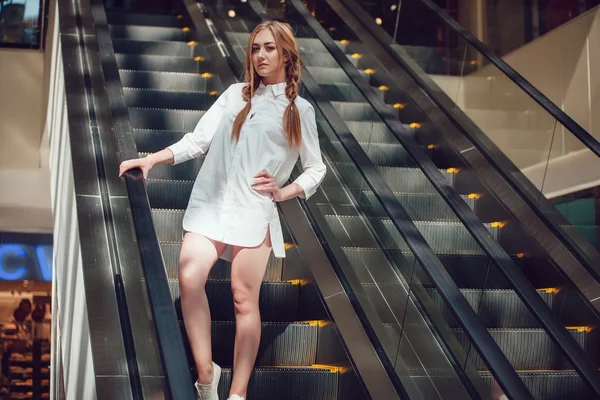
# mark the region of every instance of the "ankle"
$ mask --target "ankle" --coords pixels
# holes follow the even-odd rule
[[[214,376],[214,369],[213,364],[211,361],[209,364],[198,366],[198,383],[200,384],[207,385],[212,383]]]

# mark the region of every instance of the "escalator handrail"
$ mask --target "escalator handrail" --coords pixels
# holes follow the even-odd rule
[[[515,399],[530,399],[532,396],[485,326],[464,297],[442,264],[406,212],[356,139],[343,122],[329,101],[325,100],[325,95],[310,73],[303,67],[303,84],[316,101],[316,105],[325,117],[340,141],[354,162],[359,171],[373,191],[396,228],[425,270],[445,301],[456,316],[458,320],[505,392]],[[248,4],[261,20],[268,20],[266,13],[257,0],[249,0]],[[386,368],[391,379],[395,375],[393,369]],[[241,65],[236,65],[235,69],[240,69]],[[406,389],[398,388],[401,392]]]
[[[548,228],[567,248],[593,278],[600,282],[600,253],[583,237],[577,237],[572,233],[567,232],[563,227],[572,225],[541,192],[487,136],[458,108],[453,107],[450,103],[454,103],[444,92],[434,87],[434,82],[413,69],[403,60],[399,54],[390,47],[392,40],[382,28],[374,24],[372,20],[365,17],[359,4],[354,0],[327,0],[340,3],[362,23],[373,37],[377,41],[387,50],[387,54],[395,60],[419,86],[427,95],[471,142],[478,150],[496,169]],[[451,16],[446,17],[452,20]]]
[[[467,229],[513,287],[517,294],[538,320],[543,328],[563,352],[574,367],[596,393],[600,395],[600,372],[581,347],[540,296],[508,254],[490,234],[473,211],[443,177],[433,162],[408,134],[404,133],[400,122],[384,108],[382,102],[373,89],[364,79],[327,32],[299,0],[287,1],[311,28],[318,38],[374,109],[404,148],[415,160],[428,179],[456,214]],[[356,164],[359,169],[365,165]],[[384,197],[382,203],[389,200]]]
[[[135,169],[123,174],[141,260],[141,265],[145,280],[149,305],[152,313],[152,319],[163,369],[168,397],[172,399],[196,399],[190,380],[190,371],[179,325],[169,287],[159,241],[154,225],[145,182],[139,169]],[[102,0],[90,0],[105,83],[107,90],[110,110],[114,123],[114,132],[118,153],[118,157],[121,161],[139,157],[125,99],[103,2]]]

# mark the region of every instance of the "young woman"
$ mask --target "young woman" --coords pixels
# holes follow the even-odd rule
[[[120,175],[132,168],[140,168],[145,178],[153,165],[163,163],[177,164],[208,153],[196,180],[183,221],[184,236],[179,261],[179,279],[182,310],[198,374],[197,388],[199,400],[218,400],[217,387],[221,372],[220,367],[212,362],[210,312],[204,288],[211,268],[220,257],[232,261],[231,280],[236,319],[236,329],[232,385],[229,400],[244,400],[248,383],[256,358],[260,340],[261,322],[259,311],[259,291],[271,249],[276,257],[285,257],[283,238],[276,203],[297,197],[308,198],[315,192],[325,175],[326,169],[321,158],[314,109],[306,100],[298,96],[301,68],[295,36],[290,26],[282,22],[268,21],[257,26],[250,36],[246,57],[245,82],[230,86],[202,118],[193,132],[186,135],[179,142],[145,158],[125,161],[121,164]],[[300,157],[304,171],[293,183],[284,187],[298,158]]]

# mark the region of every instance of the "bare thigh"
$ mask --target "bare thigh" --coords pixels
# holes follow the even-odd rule
[[[181,249],[179,260],[179,273],[180,285],[191,286],[204,285],[213,266],[225,250],[227,245],[223,243],[192,232],[185,232]]]

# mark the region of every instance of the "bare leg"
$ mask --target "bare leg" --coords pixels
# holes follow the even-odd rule
[[[189,232],[185,232],[179,262],[179,282],[182,312],[194,359],[198,372],[198,382],[202,384],[208,384],[212,382],[213,376],[213,370],[211,346],[211,318],[205,288],[209,273],[215,263],[226,248],[225,244],[207,238],[202,235]]]
[[[262,281],[271,250],[271,245],[269,233],[267,237],[260,246],[253,248],[241,248],[234,245],[233,250],[232,275],[232,287],[236,319],[236,333],[235,340],[233,378],[230,390],[230,396],[234,394],[245,398],[249,379],[254,366],[259,346],[261,333],[261,321],[259,309],[259,294]]]

